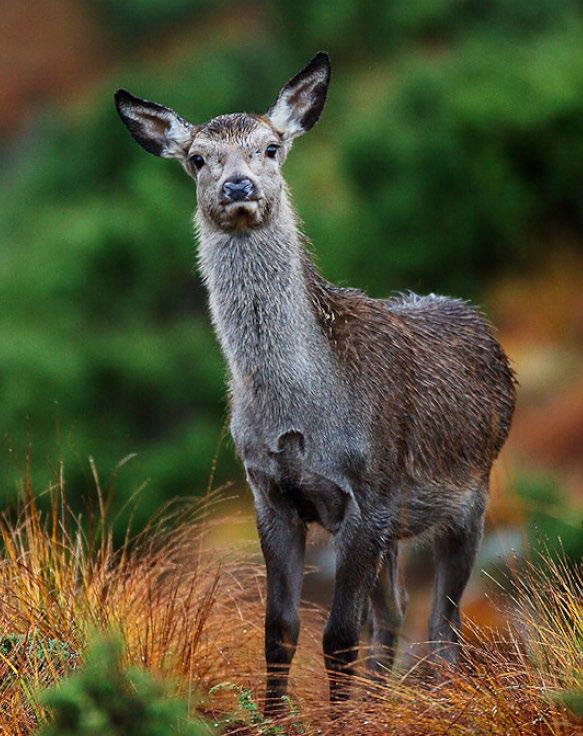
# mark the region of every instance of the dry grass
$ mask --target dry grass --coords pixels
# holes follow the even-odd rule
[[[207,538],[215,525],[234,523],[228,519],[209,521],[205,512],[216,499],[182,512],[163,515],[135,540],[116,552],[102,511],[87,533],[79,520],[70,515],[59,488],[54,491],[51,513],[42,514],[31,494],[18,520],[2,522],[3,549],[0,570],[0,636],[19,635],[12,650],[0,654],[0,733],[15,736],[32,733],[39,718],[46,716],[34,700],[39,687],[57,680],[82,657],[87,638],[94,629],[119,628],[125,637],[128,661],[168,677],[195,707],[197,694],[224,680],[262,692],[263,573],[260,562],[244,552],[209,545]],[[583,575],[564,564],[548,562],[545,571],[532,567],[515,580],[514,593],[509,597],[509,622],[506,631],[473,631],[461,673],[442,672],[438,685],[423,673],[423,662],[405,674],[375,686],[363,676],[358,679],[353,698],[331,718],[326,700],[327,690],[320,654],[321,612],[309,607],[302,612],[303,632],[292,674],[292,687],[306,734],[448,734],[460,736],[483,734],[583,734],[583,726],[562,708],[556,695],[580,685],[583,674]],[[234,694],[223,691],[201,705],[214,715],[234,708]],[[246,726],[245,733],[265,733],[264,726]]]

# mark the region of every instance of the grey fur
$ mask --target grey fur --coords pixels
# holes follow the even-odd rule
[[[508,434],[515,398],[514,378],[506,358],[485,319],[461,300],[413,295],[378,301],[357,290],[338,288],[323,279],[310,260],[280,170],[293,139],[315,124],[323,107],[329,76],[329,60],[321,53],[283,88],[267,116],[241,114],[221,116],[200,127],[191,126],[170,110],[123,93],[120,114],[139,143],[152,152],[162,139],[162,154],[177,157],[197,182],[196,228],[200,245],[199,267],[208,289],[212,319],[230,370],[231,432],[254,496],[258,529],[267,568],[266,648],[268,709],[277,710],[287,686],[287,674],[297,644],[306,526],[315,521],[334,535],[337,561],[334,600],[323,640],[332,700],[346,697],[348,687],[338,674],[350,674],[357,655],[363,605],[371,597],[374,642],[378,649],[372,669],[390,668],[406,603],[398,578],[398,540],[419,534],[432,537],[436,553],[436,586],[430,628],[436,653],[452,664],[458,660],[459,606],[481,536],[490,469]],[[222,184],[230,177],[250,178],[258,197],[234,205],[221,199]],[[190,129],[192,138],[186,145],[182,133]],[[152,145],[147,135],[152,129],[157,137]]]

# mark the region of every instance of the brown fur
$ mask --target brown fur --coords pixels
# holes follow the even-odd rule
[[[451,492],[464,490],[472,476],[486,477],[508,434],[515,403],[515,377],[506,357],[493,335],[491,326],[478,312],[460,300],[435,296],[419,297],[413,294],[385,300],[373,299],[359,290],[338,287],[329,283],[319,274],[306,252],[305,274],[314,312],[335,353],[357,391],[366,396],[370,406],[375,406],[373,422],[377,429],[376,439],[379,477],[390,467],[403,476],[392,479],[398,483],[431,483],[433,478],[446,479]],[[378,487],[376,479],[370,479],[373,486]]]
[[[490,470],[508,434],[515,401],[515,378],[486,318],[463,301],[444,297],[407,295],[381,300],[329,283],[318,273],[303,242],[280,170],[293,140],[316,124],[325,103],[330,72],[329,56],[321,52],[282,88],[267,115],[225,114],[197,128],[170,110],[118,90],[116,101],[122,119],[139,143],[151,153],[179,160],[197,183],[197,228],[200,242],[199,265],[208,287],[211,314],[229,366],[232,407],[231,431],[255,498],[258,530],[267,568],[266,625],[267,701],[276,711],[287,686],[287,673],[297,643],[306,523],[317,522],[336,536],[336,587],[323,643],[332,701],[345,697],[346,689],[335,673],[350,674],[356,657],[364,602],[371,601],[373,669],[390,669],[407,599],[398,583],[398,539],[420,535],[432,537],[435,561],[435,590],[429,630],[435,655],[453,664],[459,659],[460,600],[471,572],[482,533]]]

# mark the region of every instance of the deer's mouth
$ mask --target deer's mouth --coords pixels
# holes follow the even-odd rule
[[[225,211],[230,212],[235,211],[239,209],[252,212],[258,209],[259,201],[256,197],[255,199],[247,199],[239,201],[227,203],[225,206]]]
[[[223,221],[227,229],[245,229],[258,226],[262,220],[262,209],[259,198],[253,199],[243,200],[226,204],[223,209],[224,215]]]

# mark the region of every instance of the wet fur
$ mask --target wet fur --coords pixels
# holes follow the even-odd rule
[[[200,267],[208,287],[212,317],[230,368],[232,434],[254,495],[258,528],[268,570],[268,602],[266,624],[266,655],[269,673],[267,695],[271,710],[276,710],[287,681],[280,671],[290,665],[299,630],[298,608],[306,524],[318,522],[336,537],[337,573],[335,597],[323,642],[333,701],[346,695],[346,685],[336,679],[336,671],[350,672],[358,643],[361,608],[366,597],[372,600],[373,640],[379,653],[371,659],[371,668],[385,672],[391,666],[406,598],[398,580],[398,540],[420,535],[433,541],[436,558],[436,587],[429,634],[438,656],[455,664],[460,623],[459,605],[481,538],[491,468],[508,434],[515,401],[515,384],[512,370],[485,317],[464,302],[444,297],[408,295],[376,301],[359,290],[339,288],[324,280],[313,264],[284,190],[277,219],[263,229],[233,236],[217,232],[199,213]]]
[[[231,370],[232,433],[253,485],[259,485],[258,500],[277,509],[281,487],[303,521],[316,521],[328,527],[307,501],[329,483],[353,500],[361,512],[375,510],[387,517],[386,536],[404,537],[458,522],[461,509],[472,503],[472,493],[483,493],[492,465],[508,434],[515,399],[514,376],[486,318],[462,301],[443,297],[410,295],[376,301],[360,291],[336,287],[319,275],[299,234],[285,196],[278,226],[233,237],[205,232],[204,223],[200,222],[200,265],[209,289],[214,322]],[[301,438],[293,444],[287,438],[292,436]],[[328,531],[338,532],[337,522]],[[279,490],[264,490],[270,484]]]
[[[229,367],[232,435],[254,496],[258,530],[266,564],[267,592],[265,635],[268,709],[277,710],[287,687],[287,673],[297,644],[306,526],[317,522],[334,535],[336,554],[335,592],[323,642],[332,700],[346,697],[347,687],[335,674],[350,673],[357,654],[363,607],[368,597],[372,613],[373,669],[387,671],[391,666],[407,599],[398,578],[399,539],[421,535],[432,540],[435,552],[436,582],[429,631],[435,654],[453,664],[459,657],[460,600],[471,571],[481,537],[491,468],[508,434],[515,401],[515,380],[507,359],[484,316],[464,302],[446,297],[406,295],[382,300],[328,283],[317,271],[300,230],[280,171],[293,139],[315,125],[323,108],[330,76],[329,58],[322,52],[284,86],[266,116],[238,114],[220,116],[201,126],[193,126],[174,112],[121,91],[115,96],[121,118],[139,143],[149,152],[178,159],[197,183],[196,227],[199,240],[199,267],[208,288],[211,316]],[[256,185],[257,201],[226,207],[221,199],[222,184],[231,176],[246,176]],[[279,145],[276,158],[266,157],[267,146]],[[206,164],[198,171],[192,156],[202,156]]]

